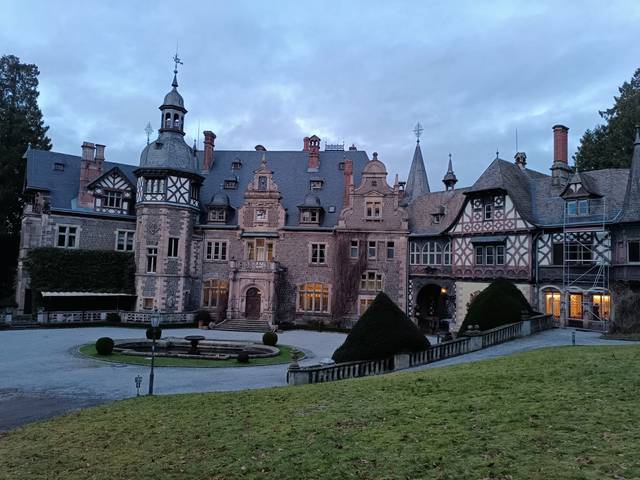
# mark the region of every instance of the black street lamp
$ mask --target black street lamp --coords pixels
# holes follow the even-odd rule
[[[154,379],[154,371],[155,349],[156,337],[157,329],[160,323],[160,318],[159,314],[156,308],[151,315],[152,339],[152,346],[151,367],[149,381],[149,388],[148,395],[153,395]]]

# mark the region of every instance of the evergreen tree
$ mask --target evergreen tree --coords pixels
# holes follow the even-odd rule
[[[581,143],[574,157],[578,169],[582,171],[606,168],[622,168],[629,167],[632,155],[635,132],[635,126],[640,123],[640,67],[629,82],[625,82],[619,89],[619,96],[614,97],[614,106],[604,111],[598,111],[606,123],[587,130],[581,139]]]
[[[20,231],[20,222],[23,202],[22,193],[24,182],[25,161],[22,157],[29,144],[34,148],[49,150],[52,142],[46,135],[48,128],[44,123],[37,101],[39,93],[37,88],[39,71],[36,65],[21,63],[18,57],[10,55],[0,57],[0,247],[2,251],[0,266],[0,302],[3,298],[10,297],[13,283]]]

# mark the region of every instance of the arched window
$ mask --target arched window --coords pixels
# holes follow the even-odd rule
[[[171,128],[172,124],[171,118],[171,114],[166,112],[164,124],[165,128]]]
[[[203,283],[203,307],[224,307],[227,301],[228,291],[228,281],[213,279],[215,280],[208,280]]]
[[[451,242],[447,242],[444,247],[443,252],[443,264],[446,265],[451,265]]]
[[[442,264],[442,248],[440,244],[434,241],[425,243],[422,250],[422,263],[428,265],[438,265]]]
[[[179,129],[181,123],[179,114],[175,113],[174,116],[173,127],[177,129]]]
[[[299,286],[298,289],[299,293],[298,298],[298,311],[303,312],[329,313],[329,286],[326,284],[314,282],[315,283],[306,283]]]
[[[410,264],[413,265],[419,265],[420,263],[420,251],[418,246],[415,242],[411,242],[410,245]]]

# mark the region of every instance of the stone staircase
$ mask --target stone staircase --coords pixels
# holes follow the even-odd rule
[[[271,331],[272,329],[267,321],[256,319],[228,319],[215,326],[215,330],[232,331],[263,332]]]

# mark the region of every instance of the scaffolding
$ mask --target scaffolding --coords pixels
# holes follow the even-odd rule
[[[611,259],[611,232],[606,228],[607,218],[607,207],[605,198],[591,199],[587,203],[577,206],[575,211],[570,211],[567,204],[564,209],[563,218],[563,280],[561,296],[561,316],[564,326],[569,326],[600,330],[607,330],[611,309],[609,285]],[[580,207],[585,205],[584,211],[580,211]]]

